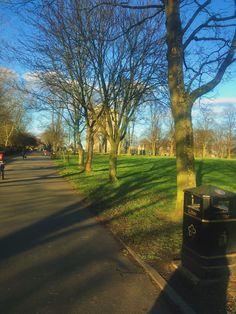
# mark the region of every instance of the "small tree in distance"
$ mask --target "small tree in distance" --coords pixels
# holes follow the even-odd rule
[[[225,135],[226,148],[227,154],[227,158],[231,159],[231,155],[233,150],[234,145],[234,141],[236,134],[236,110],[234,109],[230,109],[232,110],[225,109],[223,112],[223,127]]]

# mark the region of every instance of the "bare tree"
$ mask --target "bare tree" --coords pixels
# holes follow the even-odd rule
[[[171,101],[171,105],[175,126],[176,154],[177,178],[177,201],[176,205],[177,213],[181,214],[183,205],[183,189],[196,185],[196,180],[193,143],[193,131],[191,113],[193,104],[196,100],[214,89],[221,81],[227,69],[235,60],[236,35],[235,26],[235,0],[232,0],[230,5],[225,9],[215,8],[211,0],[199,1],[195,0],[191,1],[183,0],[163,0],[158,4],[151,4],[147,1],[141,5],[129,3],[130,2],[123,3],[119,1],[106,1],[101,4],[106,5],[119,6],[125,9],[142,10],[149,10],[149,19],[159,14],[165,17],[168,70],[168,82]],[[147,18],[139,21],[138,25],[146,22]],[[131,27],[135,27],[134,23]]]
[[[153,90],[159,84],[164,84],[165,80],[163,73],[163,46],[158,33],[157,25],[152,21],[144,27],[137,27],[120,36],[126,29],[140,18],[139,14],[135,14],[131,11],[123,11],[119,9],[107,8],[101,8],[93,12],[94,21],[90,26],[89,34],[94,34],[88,36],[85,41],[87,44],[87,49],[90,54],[96,79],[98,90],[98,106],[90,106],[88,107],[98,125],[108,140],[110,145],[109,170],[109,177],[112,182],[117,181],[117,156],[120,143],[124,138],[127,132],[128,127],[141,103],[146,101],[147,95],[151,94]]]
[[[227,154],[227,158],[231,159],[231,155],[233,150],[234,139],[236,135],[236,114],[235,109],[229,110],[225,109],[223,113],[223,127],[225,135],[225,141]]]
[[[148,139],[150,140],[152,151],[152,155],[155,156],[158,154],[159,146],[160,148],[161,128],[161,124],[163,116],[163,109],[159,102],[155,102],[150,104],[150,120],[149,118],[150,125],[148,131]]]
[[[46,110],[45,104],[51,109],[55,110],[62,115],[65,120],[74,130],[74,146],[77,146],[79,154],[79,164],[83,166],[84,155],[84,151],[81,140],[81,133],[84,128],[84,122],[86,125],[88,134],[90,134],[89,138],[93,136],[94,122],[90,119],[87,107],[87,103],[92,101],[92,92],[93,88],[90,82],[89,66],[87,62],[87,57],[83,50],[81,43],[80,29],[82,21],[76,19],[76,5],[73,1],[65,2],[60,0],[51,2],[43,1],[39,4],[41,9],[35,11],[35,7],[28,9],[31,14],[29,22],[38,30],[40,36],[34,36],[26,43],[22,43],[30,54],[23,57],[35,74],[37,81],[36,88],[33,93]],[[85,170],[91,171],[91,153],[90,144],[85,166]],[[82,4],[82,0],[78,5]],[[68,7],[71,6],[71,11]]]
[[[55,152],[61,150],[64,145],[65,137],[65,131],[62,122],[62,115],[57,113],[58,112],[52,112],[51,121],[49,125],[42,134],[41,137],[42,140],[47,147],[47,148],[52,150]]]
[[[134,144],[135,128],[135,127],[137,116],[134,116],[132,120],[129,124],[127,130],[126,135],[123,141],[123,144],[124,152],[128,154],[128,155],[132,155],[132,148]]]
[[[17,79],[15,73],[10,70],[5,68],[1,68],[0,71],[0,137],[1,145],[5,147],[11,145],[11,140],[13,136],[18,131],[25,130],[25,120],[26,114],[24,106],[25,95],[20,91],[16,87],[16,81]]]
[[[225,138],[225,133],[220,123],[217,123],[214,129],[213,139],[212,144],[212,149],[213,155],[217,157],[222,158],[226,156]]]
[[[194,130],[195,150],[196,154],[199,150],[202,153],[200,154],[202,158],[205,158],[210,151],[210,147],[209,147],[212,142],[213,138],[213,128],[215,123],[213,117],[213,113],[211,109],[207,105],[203,105],[200,107],[200,111],[197,120],[197,125],[195,129]]]

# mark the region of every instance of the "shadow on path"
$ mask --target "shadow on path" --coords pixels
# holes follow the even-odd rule
[[[25,161],[17,161],[11,165],[18,171],[12,171],[9,181],[1,187],[1,197],[0,220],[1,224],[0,235],[0,313],[9,314],[18,313],[22,314],[77,313],[132,313],[139,314],[148,312],[159,294],[142,270],[130,261],[114,239],[96,220],[90,213],[80,196],[72,191],[70,186],[48,168],[43,167],[42,173],[38,172],[38,163],[44,163],[39,157],[31,158],[24,166],[25,178],[22,178],[22,173],[18,169],[18,165],[23,165]],[[158,302],[158,312],[162,314],[172,314],[165,299]]]

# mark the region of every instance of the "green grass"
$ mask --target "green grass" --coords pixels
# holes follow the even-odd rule
[[[112,185],[108,180],[108,156],[104,155],[94,155],[93,170],[92,174],[87,174],[80,169],[77,165],[77,159],[75,156],[70,158],[70,162],[56,161],[63,175],[65,175],[82,194],[93,202],[93,208],[118,236],[137,251],[144,260],[152,260],[171,259],[174,255],[178,255],[181,247],[181,221],[175,221],[172,214],[175,207],[175,196],[176,186],[175,179],[176,175],[175,164],[175,159],[166,157],[126,156],[120,156],[118,163],[118,172],[119,182]],[[236,182],[235,178],[236,168],[236,160],[207,159],[207,160],[196,160],[197,179],[198,185],[203,184],[209,184],[218,186],[231,191],[236,191]]]

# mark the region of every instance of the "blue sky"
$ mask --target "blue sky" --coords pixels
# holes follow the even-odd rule
[[[234,107],[236,110],[236,63],[230,69],[232,73],[230,79],[224,80],[220,83],[214,91],[203,98],[203,103],[208,103],[216,114],[218,114],[225,108]],[[0,4],[0,39],[4,40],[9,44],[13,46],[17,47],[17,42],[24,39],[24,33],[29,34],[32,32],[32,29],[27,25],[23,23],[19,17],[11,9],[7,8],[2,4]],[[10,58],[7,52],[5,59],[0,61],[0,66],[9,68],[21,75],[29,71],[26,67],[19,64],[13,59],[15,58]],[[31,128],[34,132],[39,132],[40,128],[42,128],[41,123],[38,122],[37,115],[33,114],[33,122]],[[229,0],[223,0],[218,2],[220,6],[224,5],[230,2]],[[197,111],[197,105],[196,107],[195,114]]]

